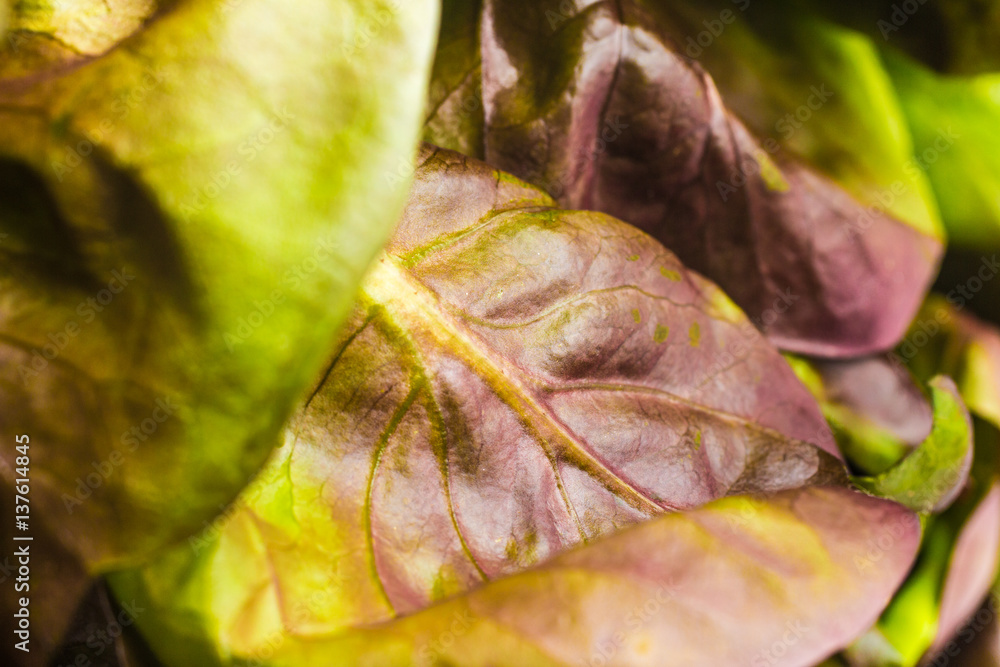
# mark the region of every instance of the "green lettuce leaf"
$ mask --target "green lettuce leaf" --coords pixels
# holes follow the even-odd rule
[[[996,130],[1000,122],[1000,72],[967,77],[941,76],[897,52],[887,51],[885,60],[917,149],[915,158],[930,180],[949,236],[953,243],[980,251],[1000,248],[1000,138]]]
[[[331,338],[345,321],[365,269],[391,233],[405,199],[436,30],[435,2],[304,2],[187,0],[159,7],[147,2],[16,3],[0,63],[0,441],[0,491],[12,500],[19,467],[14,436],[30,436],[31,533],[57,546],[36,555],[63,573],[92,573],[135,563],[197,530],[230,502],[265,461],[289,416],[323,363]],[[52,611],[70,615],[84,580],[65,590],[55,578],[36,582],[41,591],[50,586]],[[46,647],[67,619],[39,618],[34,639]]]
[[[972,427],[971,419],[953,381],[945,376],[938,376],[929,382],[934,412],[933,426],[930,434],[924,441],[897,464],[876,476],[853,478],[856,484],[881,497],[891,498],[917,512],[941,512],[953,502],[967,481],[973,458]]]
[[[1000,70],[1000,2],[996,0],[950,0],[943,2],[930,2],[915,0],[778,0],[770,5],[779,11],[818,14],[866,34],[875,42],[903,52],[938,72],[954,75],[971,75]]]

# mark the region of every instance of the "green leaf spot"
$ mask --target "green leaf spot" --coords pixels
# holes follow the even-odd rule
[[[681,282],[681,275],[676,271],[668,269],[665,267],[661,267],[660,271],[663,276],[670,280],[674,282]]]
[[[653,338],[656,343],[660,343],[664,342],[667,338],[669,334],[669,327],[664,325],[657,325],[656,329],[654,333]]]
[[[775,164],[766,154],[762,153],[756,156],[756,160],[760,166],[760,176],[768,190],[776,192],[787,192],[790,188],[789,184],[785,179],[779,168]]]
[[[690,326],[689,333],[689,337],[691,346],[695,347],[699,346],[700,342],[700,325],[696,322]]]

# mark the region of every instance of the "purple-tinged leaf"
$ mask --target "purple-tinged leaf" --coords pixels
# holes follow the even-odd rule
[[[729,111],[746,124],[769,154],[795,157],[832,179],[864,205],[883,212],[932,237],[943,240],[944,233],[930,183],[915,156],[929,146],[915,143],[907,129],[904,113],[876,43],[857,32],[837,26],[795,6],[775,10],[772,5],[738,3],[738,12],[729,0],[668,0],[656,3],[665,32],[711,75]],[[701,34],[727,8],[736,15],[705,48],[688,36],[705,37]],[[854,222],[859,229],[874,221],[867,214]]]
[[[530,3],[496,0],[485,3],[481,21],[481,67],[469,58],[468,76],[481,72],[485,130],[482,147],[487,161],[551,192],[564,207],[605,211],[654,235],[687,264],[717,282],[777,344],[787,350],[820,356],[849,357],[888,349],[899,339],[920,303],[941,252],[940,240],[861,204],[833,182],[799,162],[783,156],[772,157],[726,109],[710,76],[675,49],[657,15],[634,0],[617,3],[590,2],[579,8],[552,0]],[[456,104],[476,91],[465,82],[442,117],[432,117],[433,137],[461,136],[469,117]]]
[[[801,358],[786,355],[796,372],[817,399],[847,461],[858,474],[879,474],[890,468],[927,437],[932,427],[932,411],[929,401],[908,370],[887,354],[850,360],[829,360]]]
[[[811,667],[852,640],[875,619],[909,568],[919,543],[919,521],[902,507],[843,489],[814,488],[787,492],[764,502],[735,496],[691,512],[663,517],[405,618],[331,637],[297,638],[284,644],[269,664],[293,667],[304,665],[426,665],[459,664],[468,667],[503,665],[613,665],[635,667],[720,667],[773,664],[789,667]]]
[[[929,652],[931,656],[943,649],[959,630],[975,613],[987,595],[997,575],[998,560],[1000,556],[1000,482],[994,482],[989,491],[963,525],[955,543],[941,597],[937,636]]]
[[[942,296],[932,295],[925,303],[912,324],[907,335],[893,354],[894,360],[908,365],[918,377],[925,379],[937,374],[945,374],[954,378],[963,398],[973,415],[981,417],[1000,429],[1000,332],[995,325],[984,322],[962,310],[950,296],[947,301]]]
[[[717,287],[693,272],[645,233],[603,214],[557,210],[546,194],[469,158],[437,148],[422,151],[408,206],[386,252],[363,282],[358,306],[324,374],[289,431],[288,443],[220,525],[193,543],[119,580],[119,596],[181,607],[188,621],[152,616],[145,634],[179,664],[208,644],[244,656],[256,654],[268,637],[324,633],[416,612],[437,601],[531,567],[569,549],[670,510],[694,508],[726,495],[765,494],[809,485],[845,483],[844,470],[818,406],[779,354]],[[837,502],[829,499],[840,532],[859,530]],[[855,544],[852,538],[842,546],[813,544],[815,556]],[[323,595],[300,616],[297,605],[316,596]],[[161,640],[180,632],[191,641]],[[858,604],[877,604],[859,592]],[[877,504],[895,517],[902,510]]]

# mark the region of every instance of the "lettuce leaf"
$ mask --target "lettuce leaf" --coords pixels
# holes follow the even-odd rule
[[[14,4],[0,69],[0,436],[0,485],[5,502],[13,500],[18,467],[15,435],[30,434],[31,531],[54,547],[38,551],[36,567],[81,576],[133,564],[196,531],[229,503],[263,464],[292,411],[322,366],[329,343],[349,313],[362,274],[390,234],[403,204],[412,160],[436,28],[436,3],[223,1],[189,0],[156,5],[148,2]],[[62,576],[36,583],[51,592],[50,611],[68,617],[86,579],[64,588]],[[43,646],[58,637],[67,619],[43,616],[36,621],[36,639]]]
[[[821,356],[846,357],[886,350],[899,340],[930,282],[943,246],[921,197],[906,200],[915,227],[890,217],[882,204],[863,205],[846,190],[791,155],[781,154],[776,141],[760,143],[726,107],[713,80],[669,38],[670,25],[656,3],[541,3],[497,0],[485,3],[477,24],[470,17],[464,33],[450,24],[441,43],[460,46],[439,53],[433,103],[426,136],[458,149],[477,145],[480,104],[483,117],[481,152],[486,161],[550,192],[564,207],[604,211],[651,233],[691,267],[718,283],[782,349]],[[889,164],[897,166],[907,144],[889,142]],[[479,26],[478,56],[467,38]],[[462,65],[446,67],[455,52]],[[464,3],[462,16],[475,16]]]
[[[994,72],[964,77],[942,76],[898,53],[887,51],[885,62],[905,114],[914,141],[916,162],[930,179],[949,237],[955,244],[983,252],[1000,248],[1000,143],[996,131],[1000,118],[1000,74]]]
[[[364,282],[351,323],[333,346],[330,362],[265,472],[207,532],[145,567],[114,578],[118,595],[159,609],[142,627],[168,664],[253,659],[273,640],[336,632],[416,612],[446,598],[539,565],[560,553],[669,511],[692,509],[725,495],[768,494],[809,485],[847,482],[831,436],[814,401],[776,351],[722,293],[642,232],[600,213],[559,210],[544,192],[459,154],[427,146],[421,153],[410,199],[394,237]]]
[[[824,360],[785,355],[795,371],[814,395],[834,433],[839,447],[848,463],[858,474],[877,475],[889,469],[927,438],[932,428],[933,412],[929,401],[908,370],[890,355],[880,355],[848,360]]]
[[[973,460],[973,433],[971,419],[953,381],[945,376],[938,376],[929,382],[934,410],[934,420],[931,432],[920,445],[892,467],[872,477],[855,477],[855,483],[878,496],[892,499],[918,512],[940,512],[950,506],[966,484]]]
[[[324,588],[311,587],[312,595],[292,601],[287,588],[281,597],[265,588],[245,587],[226,576],[226,565],[176,569],[173,574],[186,576],[181,587],[152,574],[127,573],[116,582],[119,596],[152,595],[145,631],[168,665],[200,664],[425,666],[459,664],[464,666],[511,665],[619,664],[656,666],[769,664],[779,657],[784,665],[810,667],[850,641],[874,620],[911,564],[920,537],[917,517],[898,505],[844,489],[815,487],[782,493],[766,500],[738,496],[719,500],[699,510],[667,515],[569,552],[523,572],[492,581],[468,593],[393,620],[327,631],[315,616],[331,602]],[[247,567],[239,552],[265,558],[266,530],[250,542],[220,548],[217,559],[228,553],[229,567]],[[214,608],[220,622],[210,628],[219,642],[213,656],[198,625],[201,609]],[[282,622],[294,624],[295,631],[275,630]],[[243,619],[238,623],[224,610],[238,610]],[[262,571],[261,584],[271,575]]]

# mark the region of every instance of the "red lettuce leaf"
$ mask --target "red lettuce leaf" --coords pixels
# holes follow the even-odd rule
[[[222,520],[202,537],[117,581],[117,595],[161,607],[144,631],[171,663],[197,662],[204,651],[253,657],[268,637],[317,636],[392,619],[548,561],[558,554],[668,511],[692,509],[724,496],[769,494],[810,485],[844,484],[847,478],[819,408],[782,357],[718,288],[686,267],[647,234],[604,214],[561,210],[541,191],[457,153],[428,147],[421,152],[408,206],[391,242],[363,283],[358,305],[323,374],[268,468]],[[837,533],[868,530],[869,510],[903,517],[894,536],[892,575],[880,584],[889,587],[902,575],[915,522],[902,509],[842,490],[802,500],[820,513],[821,498],[830,504],[820,525]],[[789,547],[810,532],[793,521],[774,527],[766,519],[773,506],[744,498],[731,506],[745,508],[735,523],[750,533]],[[799,543],[808,561],[859,555],[853,537],[843,543]],[[714,545],[694,541],[678,553],[675,568],[696,557],[728,559]],[[889,594],[869,596],[861,584],[851,597],[874,618]],[[774,564],[769,557],[746,577],[754,581]],[[786,562],[772,578],[797,577]]]
[[[443,78],[428,136],[466,149],[472,143],[480,94],[484,118],[482,154],[488,162],[548,190],[565,207],[605,211],[654,235],[691,267],[717,282],[779,346],[791,351],[829,357],[848,357],[889,349],[903,334],[932,278],[941,250],[940,240],[863,205],[829,179],[790,157],[772,156],[726,108],[710,76],[682,54],[668,37],[663,15],[634,0],[589,3],[580,9],[553,0],[536,3],[497,0],[485,3],[481,19],[480,55],[476,57],[452,26],[446,43],[455,44],[462,64]],[[469,82],[481,75],[481,88]]]

